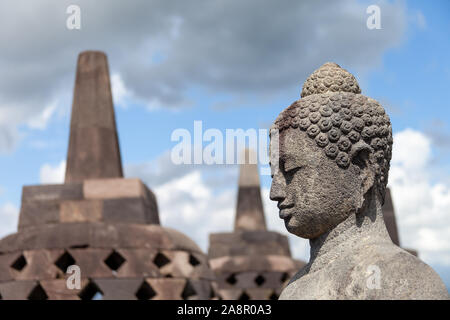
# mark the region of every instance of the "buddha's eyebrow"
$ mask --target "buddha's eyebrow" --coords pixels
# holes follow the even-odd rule
[[[299,166],[304,166],[306,163],[300,156],[296,155],[289,154],[285,154],[283,161],[284,159],[285,168],[286,166],[290,167]]]

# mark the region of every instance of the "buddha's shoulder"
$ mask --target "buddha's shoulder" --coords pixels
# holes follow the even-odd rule
[[[381,285],[386,288],[386,293],[391,293],[391,299],[448,299],[449,295],[445,285],[439,276],[430,266],[414,255],[399,247],[392,244],[391,246],[385,245],[375,246],[373,250],[367,256],[363,264],[369,271],[373,274],[379,272]]]
[[[391,243],[374,244],[355,249],[352,253],[342,254],[331,260],[320,271],[309,272],[308,265],[301,269],[292,279],[281,295],[279,299],[448,299],[448,292],[441,279],[432,268],[415,256]]]

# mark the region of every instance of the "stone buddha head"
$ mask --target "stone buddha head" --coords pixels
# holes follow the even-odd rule
[[[362,213],[370,202],[381,206],[384,200],[392,148],[392,131],[390,120],[383,107],[376,100],[363,96],[355,77],[335,63],[326,63],[308,77],[303,86],[301,98],[280,113],[271,129],[271,166],[273,178],[270,194],[271,200],[278,202],[280,218],[284,219],[287,230],[300,237],[313,239],[332,229],[351,215]],[[274,149],[274,135],[277,135],[278,143]]]

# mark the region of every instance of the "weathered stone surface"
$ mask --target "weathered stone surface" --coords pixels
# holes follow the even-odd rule
[[[83,277],[96,278],[106,278],[115,276],[113,270],[108,267],[104,262],[112,251],[111,249],[79,248],[81,249],[69,249],[67,252],[72,256],[75,261],[74,265],[75,264],[79,266]]]
[[[66,279],[54,279],[52,280],[41,280],[40,283],[42,287],[48,296],[48,299],[53,300],[80,300],[78,295],[82,289],[69,289],[67,285]],[[81,283],[81,288],[85,286],[88,280],[86,279],[82,279],[80,285]]]
[[[0,294],[3,300],[27,300],[28,296],[37,283],[36,281],[29,280],[27,281],[17,281],[0,283]]]
[[[58,201],[65,200],[80,200],[83,198],[82,187],[82,183],[65,183],[67,184],[51,185],[46,185],[24,186],[22,190],[22,203],[32,202],[37,201],[50,201],[54,200]]]
[[[150,223],[147,219],[147,216],[145,212],[147,208],[146,207],[143,198],[120,198],[118,199],[108,199],[104,201],[103,210],[103,221],[111,223],[137,223],[141,224]]]
[[[242,295],[243,291],[242,289],[219,289],[219,293],[220,297],[224,300],[238,300],[241,295]]]
[[[96,283],[99,287],[103,294],[102,300],[137,300],[136,293],[142,282],[142,279],[96,279]]]
[[[91,179],[83,181],[83,194],[86,199],[109,199],[132,198],[137,198],[145,196],[143,183],[138,179],[110,178],[112,179]]]
[[[156,300],[180,300],[182,297],[183,290],[186,284],[186,279],[175,279],[165,278],[155,279],[149,278],[145,281],[154,289],[157,294],[153,299]]]
[[[276,232],[266,231],[248,231],[244,232],[222,233],[210,234],[210,245],[208,255],[211,259],[218,257],[229,255],[249,255],[253,254],[258,255],[285,255],[290,256],[290,251],[287,237]]]
[[[181,233],[172,229],[154,225],[119,224],[115,225],[100,223],[67,223],[65,224],[46,225],[39,228],[31,228],[24,232],[13,234],[0,240],[0,251],[5,253],[23,250],[31,250],[43,248],[53,249],[60,248],[84,247],[103,248],[143,248],[192,251],[201,253],[201,249],[190,239]]]
[[[123,177],[122,167],[113,107],[107,60],[105,53],[94,51],[85,51],[79,55],[78,61],[71,120],[71,131],[69,141],[65,182],[78,182],[92,178],[102,178]]]
[[[303,98],[295,102],[280,114],[272,127],[271,134],[279,133],[279,149],[273,146],[271,150],[271,161],[273,176],[270,198],[278,203],[280,214],[288,231],[296,235],[310,240],[311,248],[310,261],[291,280],[281,294],[280,299],[448,299],[448,293],[440,278],[431,268],[415,257],[393,244],[386,229],[382,211],[392,149],[392,131],[389,119],[384,110],[376,101],[359,94],[359,87],[353,76],[335,64],[327,63],[312,74],[305,83],[302,93]]]
[[[246,292],[252,300],[269,300],[271,295],[273,294],[273,290],[271,289],[247,289]]]
[[[103,209],[104,205],[102,200],[79,200],[77,201],[64,201],[60,203],[59,221],[63,223],[80,222],[90,222],[101,221],[103,218]]]
[[[228,272],[241,272],[247,270],[252,270],[260,272],[270,271],[281,272],[288,272],[291,270],[295,270],[296,266],[297,266],[293,259],[287,256],[270,255],[260,256],[250,256],[245,255],[241,256],[228,256],[212,259],[210,261],[211,269],[219,271],[225,270]]]
[[[13,280],[14,278],[14,271],[15,271],[11,266],[15,261],[21,257],[22,253],[20,252],[13,252],[15,253],[1,254],[0,257],[0,282],[4,282]],[[24,267],[22,262],[22,264],[19,264],[19,267]]]
[[[19,229],[47,224],[55,223],[59,222],[60,216],[60,203],[64,200],[81,200],[83,196],[82,193],[82,185],[74,183],[75,184],[54,185],[32,186],[24,186],[23,188],[21,209],[19,217]]]
[[[126,261],[117,271],[116,277],[160,277],[161,275],[159,268],[155,265],[153,261],[158,251],[150,249],[121,249],[116,251],[123,256]]]
[[[40,250],[24,251],[22,254],[26,261],[25,267],[21,271],[14,270],[14,278],[17,280],[28,280],[51,279],[55,278],[58,274],[58,269],[54,263],[57,257],[60,252],[51,251],[49,250],[42,249]]]

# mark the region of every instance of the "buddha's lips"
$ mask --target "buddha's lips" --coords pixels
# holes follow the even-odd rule
[[[286,209],[281,209],[279,212],[279,217],[282,219],[286,219],[291,217],[292,216],[292,212],[289,212],[288,208],[284,208]]]

